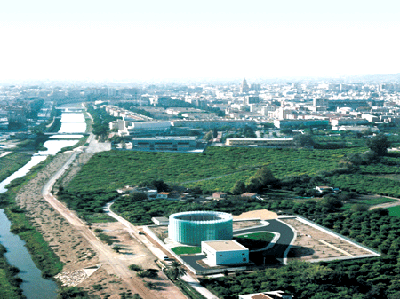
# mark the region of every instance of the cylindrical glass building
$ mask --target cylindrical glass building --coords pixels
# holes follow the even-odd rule
[[[205,211],[191,211],[187,212],[183,212],[174,214],[169,217],[168,233],[171,240],[179,242],[183,244],[198,246],[201,246],[201,241],[214,240],[231,240],[233,236],[233,218],[231,214],[221,212]]]

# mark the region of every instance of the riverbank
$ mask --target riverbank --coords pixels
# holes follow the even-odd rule
[[[19,271],[18,269],[8,264],[5,256],[6,250],[4,246],[0,244],[0,298],[14,299],[18,299],[22,298],[22,291],[20,288],[21,280],[17,275]]]
[[[63,269],[63,273],[74,273],[88,267],[91,267],[100,263],[98,255],[92,244],[83,237],[81,231],[74,227],[51,206],[42,196],[42,188],[48,181],[65,163],[70,158],[73,153],[72,152],[59,154],[30,180],[20,188],[16,197],[16,202],[26,213],[32,224],[43,236],[43,238],[49,245],[64,265]],[[120,298],[120,293],[129,293],[129,289],[121,279],[111,274],[110,265],[102,265],[99,269],[83,281],[79,283],[79,287],[83,287],[91,295],[109,295],[109,298]],[[82,154],[73,162],[72,169],[88,159],[90,155]],[[101,289],[97,286],[101,281]]]
[[[0,182],[1,182],[23,166],[29,161],[32,155],[24,153],[10,152],[6,152],[7,154],[6,155],[2,155],[1,151],[0,153],[0,165],[1,163],[0,172]]]

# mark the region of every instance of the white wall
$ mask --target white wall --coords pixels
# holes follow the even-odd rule
[[[207,255],[207,259],[209,260],[211,264],[219,265],[230,264],[245,264],[249,262],[249,250],[247,249],[224,251],[217,251],[213,248],[206,244],[207,243],[202,242],[202,252]]]

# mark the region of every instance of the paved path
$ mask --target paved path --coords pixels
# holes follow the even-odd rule
[[[234,232],[234,236],[240,234],[256,232],[276,232],[280,233],[280,237],[277,241],[275,246],[268,250],[268,255],[271,255],[277,258],[285,258],[284,253],[288,247],[291,243],[294,237],[294,234],[291,228],[287,225],[275,219],[271,219],[266,221],[270,224],[264,226],[242,230],[238,232]]]

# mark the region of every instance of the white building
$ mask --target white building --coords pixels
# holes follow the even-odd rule
[[[241,299],[291,299],[293,298],[292,295],[286,294],[282,291],[278,290],[277,291],[273,291],[260,293],[245,295],[239,295],[238,298]]]
[[[206,255],[208,264],[213,265],[225,265],[232,264],[230,265],[247,264],[249,261],[249,249],[234,240],[218,240],[214,241],[202,241],[201,244],[202,253]]]

